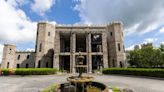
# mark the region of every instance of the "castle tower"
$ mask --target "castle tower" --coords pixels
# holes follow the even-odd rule
[[[14,45],[8,44],[4,44],[3,52],[2,63],[1,68],[15,68],[16,67],[15,64],[15,60],[16,46]]]
[[[109,65],[111,67],[124,67],[125,65],[125,52],[124,54],[125,49],[124,51],[123,37],[124,33],[123,35],[123,24],[120,22],[113,22],[113,23],[107,26],[108,34],[108,51],[109,57],[108,55]]]
[[[39,67],[37,68],[44,67],[53,67],[53,62],[54,46],[54,42],[55,30],[55,26],[44,22],[40,22],[42,23],[38,23],[37,27],[37,31],[36,46],[36,58],[35,67]]]

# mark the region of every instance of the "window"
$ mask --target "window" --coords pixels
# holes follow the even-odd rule
[[[50,32],[48,32],[48,36],[50,36]]]
[[[20,68],[20,66],[21,65],[17,64],[17,68]]]
[[[9,68],[9,61],[7,64],[7,68]]]
[[[27,55],[27,59],[29,59],[30,55]]]
[[[122,61],[120,61],[120,62],[120,66],[122,69],[123,65]]]
[[[39,48],[39,52],[41,52],[42,47],[42,43],[40,43]]]
[[[21,59],[20,58],[20,55],[18,55],[17,60]]]
[[[118,51],[121,51],[120,43],[118,43]]]
[[[110,35],[112,36],[113,34],[111,31]]]
[[[39,60],[38,64],[38,68],[42,67],[41,66],[41,61]]]
[[[113,67],[115,67],[115,60],[113,58],[112,63],[113,61]]]
[[[26,64],[26,68],[30,67],[29,66],[29,64]]]
[[[48,69],[48,62],[46,62],[46,66]]]

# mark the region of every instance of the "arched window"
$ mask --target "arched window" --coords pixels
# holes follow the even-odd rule
[[[18,55],[17,59],[19,60],[20,59],[20,55]]]
[[[9,68],[9,61],[7,64],[7,68]]]
[[[120,61],[120,62],[120,66],[122,69],[123,65],[122,61]]]
[[[42,48],[42,43],[40,43],[39,48],[39,52],[41,52]]]
[[[28,62],[26,65],[26,68],[30,67],[29,66]]]
[[[30,55],[27,55],[27,59],[29,59]]]

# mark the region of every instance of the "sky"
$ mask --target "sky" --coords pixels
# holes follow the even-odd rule
[[[136,44],[140,44],[152,42],[155,47],[159,47],[161,43],[164,44],[164,0],[0,0],[0,63],[2,58],[3,50],[3,45],[6,43],[10,44],[14,44],[17,46],[17,50],[24,50],[22,51],[34,50],[36,37],[36,33],[37,29],[36,27],[37,23],[43,21],[47,21],[53,24],[82,24],[80,25],[87,24],[98,24],[96,25],[108,24],[114,21],[122,21],[124,25],[124,42],[126,50],[132,50]]]

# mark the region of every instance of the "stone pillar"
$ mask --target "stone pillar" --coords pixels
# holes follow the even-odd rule
[[[102,34],[102,39],[103,53],[103,64],[104,68],[108,68],[108,58],[107,45],[107,35],[104,31]]]
[[[77,34],[73,33],[71,35],[70,42],[71,47],[70,45],[71,48],[70,51],[71,52],[70,59],[70,69],[72,70],[69,70],[73,73],[75,73],[75,60],[76,62],[75,58],[76,46],[76,35]]]
[[[57,32],[56,31],[55,37],[55,41],[54,46],[55,44],[54,48],[55,47],[54,51],[54,55],[53,68],[55,68],[59,69],[59,60],[60,46],[60,34]]]
[[[88,73],[92,73],[92,61],[91,48],[91,33],[88,33],[86,41],[87,45],[86,43],[87,47],[86,45],[87,49],[87,54],[88,52],[87,59],[88,68],[87,71]]]

